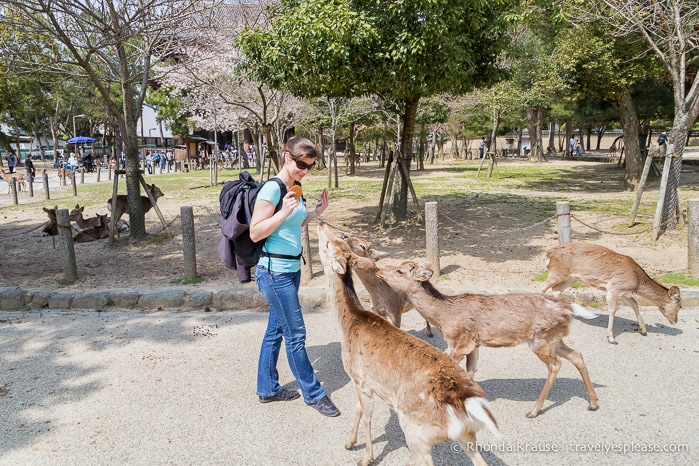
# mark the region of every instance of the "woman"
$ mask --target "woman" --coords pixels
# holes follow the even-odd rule
[[[307,212],[303,198],[296,199],[290,188],[314,168],[317,152],[315,145],[307,138],[293,137],[287,141],[281,170],[277,175],[288,188],[280,209],[275,212],[282,191],[277,183],[266,183],[258,193],[250,226],[250,238],[256,242],[266,238],[262,256],[256,268],[255,279],[257,286],[270,306],[268,325],[262,342],[258,366],[257,391],[260,402],[289,401],[299,397],[298,391],[285,389],[279,384],[276,365],[283,338],[290,368],[300,387],[305,402],[325,416],[334,417],[341,414],[330,399],[316,377],[305,349],[306,331],[298,295],[300,280],[301,231],[302,227],[320,215],[328,206],[328,191],[324,190],[313,211]]]

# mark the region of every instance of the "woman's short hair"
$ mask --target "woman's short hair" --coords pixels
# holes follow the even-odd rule
[[[318,158],[318,151],[314,143],[308,139],[303,137],[295,136],[287,140],[285,147],[285,151],[289,152],[293,159],[308,158]]]

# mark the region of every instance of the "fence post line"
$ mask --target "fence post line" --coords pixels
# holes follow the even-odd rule
[[[14,205],[18,205],[18,191],[17,180],[15,176],[12,176],[11,179],[10,186],[12,194],[13,199],[13,203]]]
[[[305,284],[312,280],[313,276],[312,260],[311,255],[311,249],[309,231],[308,225],[305,225],[302,229],[301,234],[301,238],[303,259],[301,269],[302,274],[301,277],[301,282]]]
[[[45,168],[42,175],[44,188],[45,198],[47,200],[51,199],[50,198],[49,180],[47,171]]]
[[[557,224],[559,240],[559,245],[571,243],[571,228],[570,205],[568,201],[561,201],[556,203]]]
[[[78,278],[71,224],[69,218],[69,210],[64,208],[56,211],[57,224],[62,254],[62,264],[65,278],[74,283]]]
[[[71,185],[73,192],[73,196],[77,197],[78,193],[77,195],[76,176],[76,172],[73,172],[71,178]]]
[[[688,270],[689,274],[695,277],[699,277],[699,198],[693,198],[688,200],[688,208],[687,212],[688,224]]]
[[[440,265],[439,254],[440,256],[439,245],[438,220],[438,202],[425,202],[425,219],[426,241],[426,256],[428,261],[433,264],[435,277],[439,277],[441,268]]]
[[[193,214],[193,206],[181,206],[181,213],[182,239],[183,248],[184,270],[184,279],[193,279],[197,277],[195,234]]]

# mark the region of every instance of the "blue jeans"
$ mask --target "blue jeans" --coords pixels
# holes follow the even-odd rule
[[[276,367],[282,340],[284,338],[287,357],[290,368],[300,387],[304,400],[308,404],[314,403],[325,397],[326,393],[316,376],[305,349],[306,330],[298,295],[298,291],[300,284],[301,272],[287,273],[270,272],[260,264],[256,268],[255,279],[256,285],[270,306],[267,329],[263,338],[258,365],[257,396],[272,396],[282,392]]]

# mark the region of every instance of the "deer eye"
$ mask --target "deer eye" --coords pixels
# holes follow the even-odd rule
[[[362,250],[366,251],[368,249],[363,245],[361,245]]]

